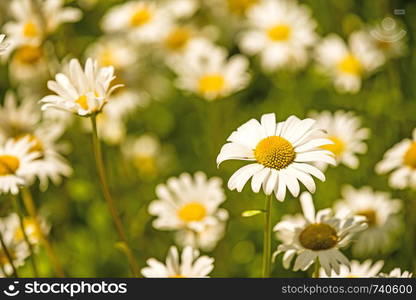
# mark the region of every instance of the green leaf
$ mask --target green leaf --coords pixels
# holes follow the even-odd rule
[[[243,211],[241,215],[243,216],[241,217],[250,217],[255,216],[257,215],[266,212],[263,210],[245,210],[247,211]]]

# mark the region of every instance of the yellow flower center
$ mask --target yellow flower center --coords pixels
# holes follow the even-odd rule
[[[416,169],[416,142],[413,142],[406,152],[403,159],[404,159],[404,164],[412,168],[412,169]]]
[[[204,76],[202,76],[199,80],[199,91],[202,93],[212,93],[219,92],[223,90],[225,86],[225,81],[224,77],[220,74],[208,74]]]
[[[42,56],[42,51],[40,47],[27,45],[21,47],[16,51],[15,56],[14,56],[17,61],[24,64],[33,64],[37,63]]]
[[[110,49],[105,49],[101,52],[100,59],[100,64],[103,66],[109,66],[116,65],[113,53]]]
[[[334,228],[327,224],[323,223],[317,223],[308,225],[300,234],[299,237],[299,241],[302,246],[308,249],[316,251],[325,250],[332,248],[336,245],[338,241],[338,237],[336,232]]]
[[[285,168],[292,163],[296,155],[293,147],[291,143],[285,139],[279,136],[271,136],[266,138],[265,138],[258,143],[254,151],[254,155],[257,161],[264,166],[269,168],[273,168],[279,170]]]
[[[132,26],[137,27],[141,26],[147,23],[151,20],[152,16],[152,14],[149,8],[145,6],[138,9],[137,9],[131,17],[130,22]]]
[[[184,48],[188,42],[191,37],[191,33],[188,29],[183,27],[179,27],[170,32],[165,41],[166,46],[170,49],[173,50],[179,50]]]
[[[377,215],[375,211],[371,209],[367,210],[357,212],[357,215],[366,217],[368,226],[371,227],[376,225],[377,223]]]
[[[331,152],[336,156],[340,156],[344,151],[345,149],[345,145],[344,141],[339,138],[335,136],[332,136],[327,138],[333,142],[333,144],[322,145],[321,148],[327,150]]]
[[[157,166],[155,158],[152,156],[142,155],[136,156],[133,162],[136,167],[139,171],[139,172],[143,173],[148,176],[153,176],[158,173],[157,172]]]
[[[281,42],[289,40],[289,39],[291,35],[291,28],[287,25],[283,24],[279,24],[268,29],[267,34],[270,39],[274,41]]]
[[[23,223],[25,230],[26,236],[27,234],[28,239],[33,240],[39,241],[41,237],[41,233],[39,231],[34,219],[33,218],[27,217],[28,218],[24,218]],[[15,232],[14,237],[16,241],[20,241],[24,240],[24,235],[22,230],[20,226]]]
[[[75,100],[76,103],[80,105],[82,109],[87,110],[89,109],[88,101],[88,97],[85,95],[80,96],[77,100]]]
[[[37,36],[38,34],[38,29],[36,25],[32,22],[27,22],[23,27],[23,35],[28,38],[32,38]]]
[[[259,0],[227,0],[228,4],[228,7],[231,12],[239,14],[244,14],[250,7],[259,2]]]
[[[343,58],[338,64],[338,68],[341,72],[350,74],[355,75],[359,75],[362,71],[362,66],[360,62],[354,55],[350,54],[349,54]]]
[[[170,278],[187,278],[185,276],[179,275],[174,275],[172,276],[168,277]]]
[[[42,141],[32,134],[21,134],[13,138],[17,141],[20,140],[24,138],[27,138],[30,143],[33,143],[33,145],[30,149],[29,151],[32,152],[36,152],[43,153],[44,149],[44,147]]]
[[[181,220],[185,222],[200,221],[204,218],[205,218],[207,212],[205,206],[198,202],[190,202],[181,207],[178,212],[178,216]]]
[[[0,176],[4,176],[11,175],[15,174],[18,169],[20,165],[20,162],[18,158],[14,156],[8,155],[0,155]]]

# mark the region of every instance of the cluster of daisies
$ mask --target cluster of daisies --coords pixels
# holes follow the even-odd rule
[[[110,8],[98,24],[104,35],[86,48],[85,64],[74,58],[61,61],[50,38],[63,23],[77,22],[83,17],[80,9],[65,6],[63,0],[12,0],[9,6],[10,20],[1,28],[8,36],[0,35],[0,55],[9,65],[10,80],[18,87],[15,92],[8,92],[0,109],[0,194],[10,195],[11,201],[18,202],[36,184],[44,192],[50,182],[57,184],[72,174],[72,169],[65,157],[69,149],[60,139],[76,115],[97,121],[100,138],[108,144],[120,146],[122,153],[139,171],[141,178],[157,178],[169,157],[158,138],[150,133],[128,137],[126,123],[133,110],[146,107],[150,97],[155,98],[163,92],[163,78],[157,85],[138,78],[137,74],[146,60],[152,60],[160,68],[165,68],[173,76],[176,87],[191,95],[210,101],[226,98],[248,86],[252,75],[249,66],[258,62],[265,74],[282,70],[301,70],[314,60],[319,69],[331,77],[338,92],[359,92],[363,80],[377,70],[390,59],[401,55],[406,51],[400,26],[393,18],[386,18],[382,23],[351,33],[347,41],[332,33],[321,39],[316,32],[317,24],[309,8],[293,0],[209,1],[202,3],[196,0],[128,1]],[[274,227],[279,244],[273,258],[282,254],[283,267],[305,271],[316,265],[321,277],[411,277],[412,273],[395,269],[388,274],[380,273],[384,262],[367,260],[373,255],[389,255],[394,249],[395,241],[402,232],[401,200],[392,199],[390,194],[365,186],[357,189],[351,186],[342,188],[342,197],[330,208],[316,211],[311,194],[316,191],[315,178],[324,181],[328,165],[343,165],[356,170],[359,166],[359,155],[366,153],[370,130],[362,125],[360,117],[349,111],[323,112],[311,111],[305,120],[292,115],[286,121],[277,121],[274,113],[263,115],[260,120],[252,119],[242,125],[228,137],[217,158],[218,165],[228,160],[242,160],[250,162],[232,175],[228,182],[228,189],[241,192],[250,178],[252,192],[260,192],[281,202],[290,196],[299,199],[303,214],[285,216]],[[207,277],[214,268],[214,258],[199,253],[212,251],[224,236],[229,215],[221,206],[226,199],[221,180],[199,171],[192,174],[184,173],[156,187],[156,199],[147,207],[155,229],[174,232],[175,244],[184,249],[180,252],[176,246],[170,247],[165,264],[151,257],[140,273],[146,277]],[[13,213],[2,219],[0,225],[2,244],[0,255],[0,275],[9,276],[31,255],[41,241],[45,242],[51,226],[28,205],[28,215]],[[389,183],[392,188],[416,188],[416,130],[412,139],[407,139],[394,146],[375,167],[377,174],[391,173]],[[231,55],[227,48],[220,44],[220,32],[213,24],[202,26],[194,19],[205,8],[219,19],[228,22],[232,39],[241,53]],[[349,260],[341,250],[351,245],[353,256],[366,261]],[[82,127],[87,131],[97,130],[85,121]],[[79,5],[94,5],[93,1],[84,1]],[[52,92],[45,96],[45,86]]]

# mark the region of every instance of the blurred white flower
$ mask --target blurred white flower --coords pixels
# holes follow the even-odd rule
[[[37,45],[23,45],[13,50],[12,55],[13,53],[10,63],[10,68],[9,68],[11,76],[18,81],[27,81],[27,84],[31,84],[32,82],[36,82],[40,78],[45,78],[49,75],[47,61],[44,50],[41,46]]]
[[[24,217],[22,221],[26,236],[31,245],[38,245],[41,241],[43,235],[48,235],[51,226],[47,223],[45,218],[39,216],[37,221],[31,217]],[[20,223],[20,219],[17,214],[13,213],[8,216],[8,221],[13,225],[11,229],[13,234],[14,240],[17,242],[25,243],[25,237]],[[41,231],[40,233],[39,228]]]
[[[293,268],[294,272],[300,270],[305,271],[318,260],[327,275],[330,276],[333,270],[336,274],[340,274],[342,264],[349,267],[349,261],[342,253],[339,249],[347,246],[354,234],[367,228],[364,217],[352,217],[333,215],[331,209],[327,209],[321,210],[316,213],[312,198],[308,192],[303,192],[300,197],[304,218],[303,224],[295,223],[288,221],[279,222],[275,227],[275,231],[283,231],[285,237],[291,237],[291,239],[278,246],[275,256],[283,252],[283,266],[288,269],[293,258],[297,255]]]
[[[114,90],[120,87],[120,85],[110,86],[114,78],[114,67],[99,67],[97,61],[88,58],[86,62],[84,71],[77,59],[72,59],[69,63],[67,75],[59,72],[55,77],[55,81],[48,81],[48,88],[57,95],[49,95],[42,98],[39,102],[43,103],[42,110],[50,109],[51,108],[65,110],[81,116],[88,116],[99,113],[107,102],[109,97]]]
[[[62,123],[51,123],[46,120],[42,120],[42,115],[36,102],[30,99],[25,98],[19,106],[16,97],[10,92],[6,94],[4,105],[0,109],[0,142],[9,139],[19,140],[25,138],[33,144],[28,151],[38,153],[39,157],[32,162],[32,176],[39,178],[41,190],[47,190],[49,179],[56,185],[62,181],[62,177],[69,177],[72,173],[72,169],[67,161],[58,152],[64,150],[62,145],[57,144],[57,140],[63,135],[64,128]]]
[[[320,65],[333,79],[336,89],[341,92],[357,93],[361,88],[361,83],[362,79],[378,67],[384,63],[384,59],[378,52],[373,50],[371,46],[371,42],[368,35],[362,31],[358,31],[350,34],[348,46],[338,35],[332,34],[323,39],[316,47],[316,60]]]
[[[356,154],[364,154],[367,150],[367,146],[363,141],[369,138],[370,130],[367,128],[362,128],[361,119],[352,112],[347,112],[340,110],[333,113],[328,111],[316,112],[312,112],[308,115],[317,121],[315,127],[323,130],[318,136],[327,138],[333,142],[333,144],[325,145],[321,146],[321,148],[331,151],[335,156],[337,164],[343,164],[354,169],[358,168],[359,162]],[[322,169],[326,168],[328,164],[320,163],[316,165]]]
[[[215,45],[209,41],[204,39],[196,39],[191,42],[182,57],[170,65],[178,75],[177,85],[181,88],[196,94],[208,100],[213,100],[226,97],[246,87],[250,78],[248,71],[248,62],[247,58],[241,55],[235,55],[229,58],[226,49]]]
[[[414,129],[412,135],[412,139],[405,139],[395,145],[385,153],[383,158],[375,167],[375,171],[379,174],[391,173],[389,177],[389,184],[392,188],[403,189],[410,186],[412,189],[416,189],[416,129]]]
[[[317,168],[313,164],[317,162],[324,162],[330,164],[336,164],[332,152],[318,147],[332,143],[329,139],[313,137],[320,130],[313,127],[316,121],[312,119],[301,120],[294,116],[290,116],[286,121],[277,122],[274,112],[261,116],[261,122],[252,119],[241,126],[228,137],[228,143],[223,146],[217,158],[217,165],[226,160],[244,160],[252,162],[236,171],[228,181],[228,189],[241,192],[248,179],[252,178],[251,185],[253,192],[258,193],[261,187],[266,195],[274,193],[279,201],[284,201],[287,188],[294,197],[299,196],[300,188],[299,181],[304,184],[309,191],[313,193],[316,187],[312,175],[324,182],[326,176]]]
[[[15,233],[20,227],[18,216],[14,213],[0,219],[0,230],[5,244],[13,261],[12,260],[13,264],[16,268],[21,266],[24,264],[25,260],[30,254],[29,248],[28,247],[24,240],[16,239]],[[0,277],[8,277],[12,275],[13,271],[12,267],[6,254],[2,247],[0,247]],[[0,162],[0,175],[1,173],[1,160]]]
[[[396,199],[392,199],[389,193],[377,191],[373,191],[370,187],[363,187],[357,190],[351,186],[345,186],[342,190],[342,199],[337,201],[334,207],[337,212],[361,216],[365,217],[369,228],[355,236],[355,242],[352,246],[353,256],[366,257],[375,255],[388,253],[394,247],[397,236],[400,231],[401,227],[397,214],[400,210],[402,206],[401,200]]]
[[[35,169],[34,162],[40,155],[40,153],[30,151],[33,146],[33,142],[30,141],[29,138],[25,137],[17,141],[10,139],[0,145],[0,194],[7,193],[18,194],[20,186],[28,185]]]
[[[9,47],[9,43],[6,41],[5,40],[6,36],[4,34],[0,34],[0,54],[4,53],[7,49]]]
[[[312,46],[316,39],[315,29],[316,23],[311,17],[311,13],[308,7],[302,5],[298,5],[296,1],[292,0],[264,0],[253,6],[247,13],[249,24],[249,29],[241,35],[240,46],[242,51],[250,55],[260,54],[261,63],[264,70],[268,71],[272,71],[283,68],[297,68],[305,66],[308,60],[308,50]]]
[[[80,10],[72,7],[64,7],[64,0],[47,0],[43,1],[33,0],[15,0],[11,2],[10,9],[10,13],[14,20],[9,22],[4,25],[4,29],[16,45],[25,45],[29,44],[34,45],[38,45],[42,42],[46,35],[53,33],[62,23],[75,22],[81,18],[82,14]]]
[[[153,258],[148,259],[147,262],[148,266],[142,269],[141,272],[144,277],[153,278],[192,278],[209,277],[208,274],[214,269],[214,259],[207,256],[200,256],[199,251],[189,247],[184,248],[181,255],[179,254],[178,249],[173,245],[169,250],[169,252],[165,264]]]
[[[370,260],[367,260],[362,263],[358,261],[354,260],[350,262],[350,267],[343,265],[340,268],[340,274],[336,274],[333,270],[330,276],[327,276],[323,268],[320,269],[320,277],[325,278],[329,277],[330,278],[372,278],[377,277],[385,262],[381,260],[374,263]]]
[[[193,177],[187,173],[183,173],[177,178],[170,178],[166,184],[161,184],[156,187],[156,194],[158,198],[149,204],[149,213],[157,218],[153,221],[153,225],[156,229],[163,230],[178,230],[185,229],[193,231],[197,233],[203,232],[209,226],[216,225],[224,220],[227,213],[224,208],[218,208],[225,200],[224,192],[221,186],[222,182],[220,178],[214,177],[208,179],[203,172],[196,172]]]
[[[414,274],[408,271],[403,271],[399,268],[396,268],[391,271],[391,272],[387,274],[385,273],[379,274],[378,278],[379,277],[386,278],[412,278]]]

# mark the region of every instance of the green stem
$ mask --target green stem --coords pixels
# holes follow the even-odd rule
[[[30,242],[28,236],[27,236],[24,224],[24,217],[17,197],[13,197],[12,201],[16,212],[18,216],[21,230],[26,244],[27,244],[29,251],[30,252],[32,268],[34,277],[39,277],[37,268],[36,264],[36,260],[34,251],[33,246]]]
[[[126,255],[130,265],[131,271],[135,277],[139,277],[139,270],[138,266],[128,242],[118,211],[116,207],[110,191],[106,176],[106,172],[102,156],[102,153],[100,141],[98,137],[98,132],[97,128],[96,115],[91,115],[92,131],[92,136],[93,148],[95,160],[103,195],[107,203],[109,209],[117,232],[122,244],[123,251]]]
[[[45,248],[47,254],[54,267],[56,275],[59,277],[65,277],[65,275],[59,260],[55,253],[53,248],[47,237],[44,233],[39,223],[36,207],[31,193],[28,188],[22,188],[21,191],[22,199],[27,212],[32,219],[36,227],[37,232],[39,233],[40,237],[42,243]]]
[[[313,278],[319,278],[320,276],[320,265],[319,258],[316,258],[316,260],[314,268]]]
[[[9,251],[4,241],[3,236],[0,230],[0,242],[4,253],[12,268],[13,272],[13,277],[18,278],[18,274],[13,262],[12,256],[11,256]],[[5,274],[6,276],[6,273]]]
[[[263,250],[263,277],[266,278],[270,277],[271,263],[271,240],[272,232],[271,211],[272,197],[273,196],[270,195],[266,196],[265,205],[264,231]]]

